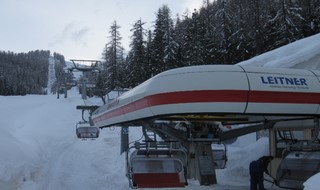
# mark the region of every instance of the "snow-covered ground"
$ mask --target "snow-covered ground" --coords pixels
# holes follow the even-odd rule
[[[124,155],[120,155],[120,130],[116,128],[103,129],[98,140],[77,140],[75,133],[75,125],[81,118],[81,111],[75,109],[77,105],[90,104],[100,104],[100,99],[92,98],[84,102],[75,87],[68,92],[68,98],[62,98],[58,99],[53,95],[0,96],[0,190],[108,190],[119,190],[130,189],[125,174],[125,160]],[[238,139],[234,144],[228,146],[228,158],[227,169],[217,170],[218,185],[200,187],[197,181],[191,180],[185,189],[202,190],[212,189],[219,190],[249,190],[248,164],[262,155],[268,154],[268,139],[263,138],[254,143],[253,136],[249,135]],[[310,66],[312,60],[318,60],[320,49],[320,34],[314,36],[286,46],[288,50],[284,47],[279,49],[257,57],[240,64],[280,67],[318,68],[319,60]],[[320,174],[318,173],[305,183],[305,190],[314,190],[319,189]],[[139,139],[142,134],[138,128],[130,128],[130,140]],[[267,189],[279,189],[266,183]],[[290,65],[283,66],[275,63],[286,63],[290,61]],[[303,62],[298,63],[297,59]]]
[[[7,97],[0,96],[0,103],[1,107],[6,109],[1,109],[1,119],[0,124],[1,128],[0,147],[1,152],[0,161],[0,189],[22,189],[26,190],[57,189],[63,190],[64,189],[107,189],[127,189],[127,182],[124,176],[124,158],[119,155],[119,148],[117,147],[119,139],[119,130],[102,130],[101,138],[95,141],[86,141],[78,140],[75,135],[75,123],[81,119],[81,111],[75,109],[77,105],[82,105],[84,104],[76,89],[72,89],[67,99],[56,99],[55,95],[41,96],[32,95]]]
[[[69,90],[69,98],[57,99],[55,95],[51,95],[43,96],[39,95],[13,96],[8,97],[0,96],[1,113],[0,128],[0,184],[1,190],[13,190],[17,189],[22,190],[73,190],[87,190],[91,189],[98,190],[130,189],[125,174],[125,159],[124,155],[120,155],[120,128],[102,129],[100,137],[96,140],[80,140],[76,138],[75,131],[75,125],[81,118],[81,111],[75,109],[77,105],[83,105],[84,103],[76,88]],[[250,161],[268,153],[268,139],[261,139],[256,143],[248,145],[246,138],[235,142],[234,146],[228,147],[229,160],[228,165],[228,169],[217,171],[218,185],[210,186],[199,186],[199,182],[192,180],[188,181],[190,185],[185,189],[195,189],[204,190],[213,188],[219,190],[247,190],[249,182],[248,173],[248,165]],[[142,134],[139,128],[130,128],[130,140],[138,140]],[[86,105],[98,103],[101,100],[93,98],[86,101]],[[253,138],[249,138],[251,142]]]

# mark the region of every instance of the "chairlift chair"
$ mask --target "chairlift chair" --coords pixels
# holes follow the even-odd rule
[[[212,144],[212,152],[214,163],[214,168],[217,169],[224,169],[226,166],[227,158],[227,154],[226,145],[224,144],[220,144],[218,147],[218,144],[214,144],[213,146]]]
[[[80,122],[76,124],[76,134],[78,138],[83,139],[95,139],[99,137],[99,132],[100,134],[99,128],[92,126],[87,122]]]
[[[185,172],[186,168],[186,156],[184,152],[180,150],[170,150],[153,149],[151,150],[136,150],[131,154],[129,164],[129,178],[134,188],[153,188],[176,187],[183,187],[187,184]]]
[[[320,152],[316,151],[293,151],[288,153],[288,154],[282,161],[279,166],[277,171],[276,178],[277,186],[282,187],[280,188],[297,189],[301,190],[304,188],[303,184],[307,179],[316,174],[320,171]]]

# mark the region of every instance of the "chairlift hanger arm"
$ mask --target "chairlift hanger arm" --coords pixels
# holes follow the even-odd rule
[[[76,106],[76,109],[79,110],[89,110],[91,114],[93,112],[98,108],[100,107],[95,105],[89,106],[83,105],[80,105]]]
[[[98,60],[82,60],[72,59],[69,61],[72,61],[75,65],[75,62],[90,62],[95,63],[96,66],[97,64],[102,62]]]
[[[102,62],[98,60],[81,60],[71,59],[70,62],[71,60],[74,65],[74,69],[78,69],[77,70],[85,72],[97,70],[99,71],[99,69],[95,68],[99,65],[97,64]],[[85,67],[83,68],[78,66],[80,65],[76,64],[76,62],[90,62],[91,64],[91,66]]]

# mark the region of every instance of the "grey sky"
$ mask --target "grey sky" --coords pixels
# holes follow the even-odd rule
[[[172,18],[176,18],[176,14],[182,15],[187,11],[192,12],[194,8],[199,8],[204,0],[0,0],[0,51],[26,52],[37,49],[50,50],[52,53],[57,52],[65,56],[66,60],[73,59],[101,59],[101,54],[105,45],[108,41],[109,29],[114,20],[121,26],[120,31],[122,38],[122,44],[127,51],[129,47],[132,26],[140,17],[146,24],[146,29],[151,28],[155,19],[155,14],[160,7],[165,4],[169,6]]]

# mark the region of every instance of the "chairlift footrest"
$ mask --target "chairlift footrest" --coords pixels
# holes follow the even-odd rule
[[[79,105],[75,107],[77,108],[75,109],[80,110],[88,110],[93,111],[97,109],[98,107],[99,109],[99,106],[93,105],[93,106]]]

